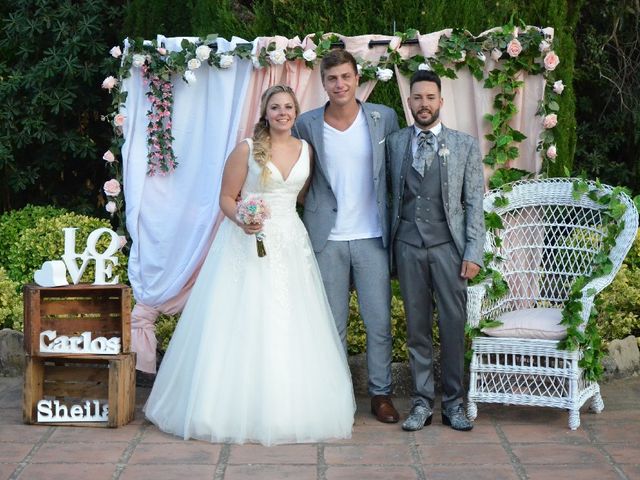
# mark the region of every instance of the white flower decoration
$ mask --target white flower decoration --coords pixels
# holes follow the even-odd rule
[[[312,62],[316,60],[317,56],[316,52],[312,49],[308,49],[304,51],[302,57],[303,55],[304,60],[309,61],[307,62]]]
[[[111,48],[109,52],[113,58],[119,58],[122,54],[121,50],[119,46],[115,46]]]
[[[449,150],[445,145],[441,145],[438,151],[438,155],[444,159],[445,159],[450,155],[450,151]]]
[[[539,51],[543,53],[544,53],[548,52],[551,48],[551,44],[546,40],[542,40],[539,45]]]
[[[558,94],[558,95],[562,94],[563,90],[564,90],[565,86],[562,80],[559,80],[555,82],[554,81],[553,88],[554,93]]]
[[[222,54],[220,57],[220,62],[219,60],[220,68],[223,69],[227,69],[231,67],[233,65],[234,61],[234,56],[232,55],[226,54]]]
[[[374,124],[377,124],[377,121],[381,118],[381,114],[377,111],[372,111],[370,114],[370,115],[374,122]]]
[[[270,52],[269,53],[269,57],[272,63],[277,65],[281,65],[285,63],[286,59],[286,55],[284,49],[276,49]]]
[[[502,55],[502,51],[500,49],[496,48],[494,48],[491,52],[491,57],[495,62],[499,61]]]
[[[422,63],[418,66],[418,70],[431,71],[432,71],[432,68],[429,62],[425,59],[424,63]]]
[[[391,69],[378,67],[376,71],[376,75],[379,80],[385,82],[390,80],[393,76],[393,72]]]
[[[210,47],[206,45],[201,45],[196,48],[195,53],[197,59],[201,61],[205,61],[209,59],[211,52],[212,51]]]
[[[193,58],[188,61],[187,66],[189,70],[193,70],[198,69],[201,65],[201,61],[197,58]]]
[[[134,54],[132,57],[132,63],[133,67],[139,68],[143,66],[146,60],[144,55],[140,54]]]
[[[486,56],[482,51],[478,51],[476,55],[479,60],[484,63],[486,60]]]
[[[184,79],[187,83],[187,84],[191,85],[195,83],[196,83],[196,78],[195,73],[191,70],[187,70],[184,74]]]

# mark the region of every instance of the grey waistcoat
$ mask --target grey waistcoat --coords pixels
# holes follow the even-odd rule
[[[424,179],[412,167],[408,168],[403,196],[403,204],[401,210],[401,217],[396,238],[417,247],[431,247],[452,241],[452,239],[446,219],[442,199],[440,162],[437,154],[430,167],[425,169]]]

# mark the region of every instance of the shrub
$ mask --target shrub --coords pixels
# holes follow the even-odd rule
[[[167,350],[170,341],[181,314],[171,315],[161,314],[157,319],[155,325],[155,331],[159,349],[164,352]]]
[[[636,237],[635,241],[620,270],[611,284],[597,297],[597,324],[598,330],[603,339],[609,341],[615,339],[620,339],[630,335],[640,336],[640,231]]]
[[[10,328],[16,330],[22,331],[23,327],[23,309],[22,294],[18,293],[19,287],[18,283],[11,280],[7,275],[4,268],[0,267],[0,328]]]
[[[0,216],[0,244],[7,250],[17,243],[22,232],[30,228],[34,227],[38,220],[42,218],[53,218],[66,213],[66,210],[50,206],[38,206],[28,205],[22,209],[11,211]],[[0,258],[0,266],[8,269],[7,259],[6,255]]]
[[[40,268],[45,261],[50,260],[60,259],[64,252],[64,236],[63,227],[76,227],[76,249],[82,251],[85,247],[88,235],[94,230],[105,227],[110,228],[109,220],[100,219],[71,213],[67,213],[56,217],[39,219],[33,227],[25,230],[21,233],[17,242],[11,245],[6,256],[6,261],[8,266],[7,273],[11,279],[21,285],[32,282],[34,272]],[[127,257],[119,250],[116,255],[119,264],[114,268],[114,275],[118,275],[121,283],[127,283]],[[94,261],[90,262],[79,282],[92,283],[94,279],[95,267]],[[110,240],[103,235],[97,245],[98,252],[104,251]]]

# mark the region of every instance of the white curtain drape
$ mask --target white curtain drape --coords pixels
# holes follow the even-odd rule
[[[143,371],[155,371],[155,336],[152,324],[141,322],[138,313],[147,308],[164,311],[163,304],[181,294],[185,285],[201,262],[208,246],[218,213],[218,199],[224,160],[235,145],[240,114],[252,69],[251,61],[236,60],[231,68],[223,70],[203,67],[195,71],[197,82],[189,86],[179,78],[174,78],[174,101],[172,131],[175,138],[173,146],[179,165],[176,171],[166,176],[147,176],[147,122],[146,113],[150,106],[140,73],[135,67],[123,85],[128,92],[124,112],[127,117],[125,124],[123,154],[123,180],[126,203],[126,223],[132,242],[129,263],[129,277],[137,304],[132,321],[132,333],[134,345],[149,342],[154,349],[146,348],[147,355],[139,355],[138,366],[147,364]],[[217,39],[218,52],[233,50],[236,43],[246,41],[234,37],[230,42],[223,39]],[[170,51],[180,50],[181,38],[159,38]]]

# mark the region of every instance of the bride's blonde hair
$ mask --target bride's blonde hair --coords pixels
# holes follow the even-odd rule
[[[295,115],[298,116],[300,112],[299,104],[294,92],[288,85],[276,85],[267,89],[263,94],[261,98],[260,117],[254,127],[253,138],[253,156],[255,161],[262,167],[261,180],[265,182],[271,171],[266,166],[271,159],[271,141],[268,121],[266,117],[268,103],[273,95],[280,93],[286,93],[292,98],[295,108]]]

